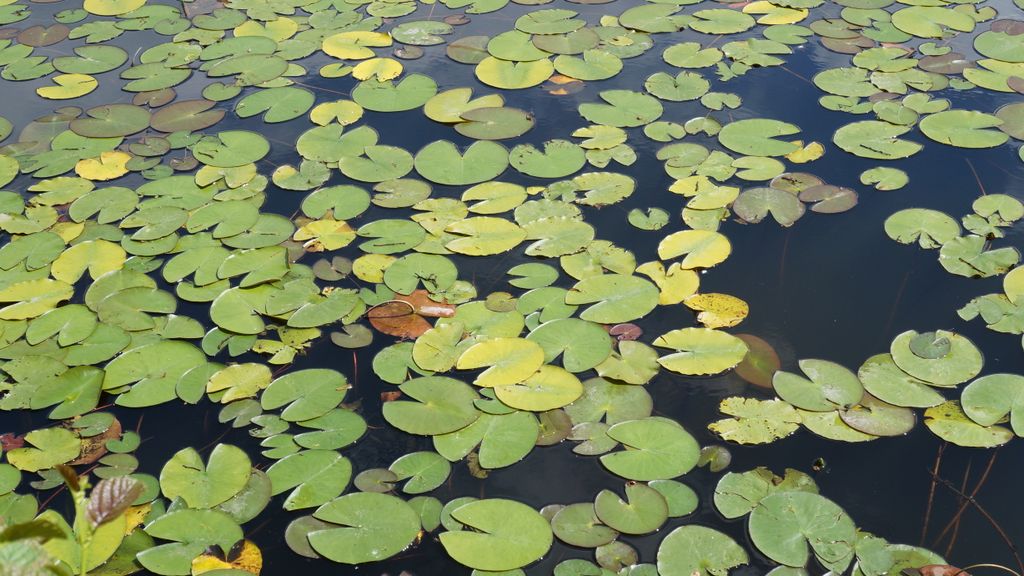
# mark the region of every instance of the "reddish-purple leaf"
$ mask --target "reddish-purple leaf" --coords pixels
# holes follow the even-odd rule
[[[87,507],[87,514],[93,525],[97,526],[114,519],[121,515],[141,494],[144,486],[136,480],[126,476],[101,480],[93,489]]]

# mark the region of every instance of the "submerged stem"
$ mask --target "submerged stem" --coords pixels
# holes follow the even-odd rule
[[[945,449],[948,443],[943,441],[939,448],[931,474],[932,478],[928,497],[927,506],[922,527],[919,545],[923,546],[927,536],[927,531],[930,521],[930,519],[933,508],[939,470],[941,465],[941,460]]]
[[[949,481],[943,478],[935,476],[937,480],[950,490],[964,498],[978,510],[996,531],[997,533],[1007,546],[1014,557],[1021,572],[1024,572],[1024,559],[1022,559],[1014,543],[1008,536],[1005,531],[984,507],[971,496],[965,494]]]
[[[960,525],[960,520],[958,519],[954,525],[952,534],[944,555],[948,557],[952,552],[952,550],[958,538]],[[965,470],[964,476],[960,488],[962,492],[966,493],[971,467],[972,460],[969,460]],[[964,505],[965,501],[963,498],[959,498],[959,505]]]
[[[936,538],[932,546],[936,546],[960,518],[970,503],[969,501],[963,501],[957,511],[948,523]],[[975,488],[971,492],[970,497],[973,498],[978,494],[981,488],[987,480],[989,474],[1000,450],[996,449],[991,456],[987,465]]]

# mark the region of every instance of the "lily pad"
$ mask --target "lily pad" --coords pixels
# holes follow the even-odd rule
[[[937,406],[929,408],[924,412],[924,423],[931,431],[944,440],[960,446],[987,448],[1000,446],[1011,440],[1014,435],[1012,431],[999,425],[984,426],[970,419],[964,412],[959,402],[951,400]]]
[[[806,374],[807,378],[792,373],[781,371],[775,373],[773,379],[773,387],[782,399],[799,408],[811,411],[826,412],[838,409],[846,409],[858,403],[863,395],[863,387],[856,375],[840,365],[827,361],[806,359],[799,362],[800,369]]]
[[[750,398],[732,397],[722,400],[720,407],[721,412],[731,417],[708,424],[709,429],[725,440],[732,441],[742,444],[760,444],[769,443],[792,434],[799,428],[801,421],[800,415],[793,406],[780,400],[761,400]]]
[[[959,110],[948,110],[929,115],[920,122],[920,129],[926,136],[940,143],[963,148],[989,148],[1001,145],[1009,139],[1008,135],[1000,131],[989,129],[999,127],[1003,122],[999,117],[977,111]]]
[[[1016,435],[1021,436],[1024,432],[1024,377],[1011,374],[991,374],[975,380],[965,387],[961,395],[962,410],[970,419],[983,426],[990,426],[1000,422],[1008,416],[1012,429]]]
[[[450,512],[452,519],[475,530],[446,531],[440,534],[441,544],[452,558],[462,564],[478,570],[496,571],[511,570],[525,566],[546,554],[553,542],[553,535],[548,521],[532,508],[515,501],[495,498],[471,501]]]
[[[852,520],[839,506],[817,494],[806,492],[783,492],[770,495],[761,500],[751,513],[749,527],[751,538],[757,548],[774,561],[793,567],[806,566],[811,552],[824,565],[836,571],[844,571],[853,558],[853,548],[856,537],[856,528]]]
[[[726,574],[731,569],[749,562],[749,557],[742,547],[726,534],[713,529],[698,525],[689,525],[676,528],[663,539],[658,549],[658,573],[664,576],[717,576]]]
[[[244,488],[251,474],[251,464],[249,459],[241,449],[227,444],[218,444],[210,454],[208,462],[204,465],[200,456],[196,451],[190,448],[177,452],[163,468],[160,475],[160,484],[163,494],[169,498],[181,497],[191,508],[210,508],[226,501],[234,496]]]
[[[640,481],[645,481],[674,478],[686,473],[695,466],[699,455],[699,447],[691,435],[674,421],[652,417],[639,420],[621,422],[608,429],[607,433],[609,437],[623,444],[628,450],[612,452],[601,457],[601,463],[611,472],[628,479]]]
[[[890,352],[895,363],[899,368],[914,377],[939,387],[953,387],[969,380],[980,372],[983,362],[981,353],[970,340],[963,336],[949,331],[939,330],[934,333],[934,337],[947,340],[949,344],[948,352],[934,358],[924,358],[916,354],[911,348],[911,342],[920,335],[915,331],[908,331],[900,334],[892,342]]]
[[[743,340],[724,332],[707,328],[684,328],[671,331],[656,338],[653,342],[653,346],[675,350],[675,352],[659,358],[658,362],[664,367],[675,372],[690,375],[704,375],[715,374],[735,367],[746,355],[747,347]]]
[[[415,165],[417,172],[426,179],[439,184],[450,185],[468,185],[495,179],[507,168],[509,159],[507,150],[499,144],[485,141],[477,142],[468,147],[462,155],[452,142],[441,140],[427,145],[416,154]]]
[[[884,160],[891,160],[909,157],[920,151],[923,146],[915,142],[898,138],[910,130],[910,126],[900,126],[881,121],[868,121],[852,122],[838,129],[833,138],[834,143],[842,149],[850,153],[861,157]]]
[[[307,536],[310,544],[317,553],[333,561],[348,564],[357,564],[385,559],[400,552],[413,542],[420,529],[419,515],[408,503],[392,495],[376,493],[363,492],[346,495],[320,506],[314,513],[314,518],[331,523],[329,528],[310,531]]]
[[[597,495],[594,506],[596,513],[601,522],[619,532],[626,534],[643,534],[653,532],[662,526],[668,517],[668,504],[664,497],[656,490],[642,483],[626,484],[626,500],[621,499],[614,491],[604,490]]]
[[[443,434],[456,431],[470,424],[478,418],[479,413],[472,403],[480,397],[471,387],[457,380],[438,376],[413,379],[401,385],[400,390],[415,401],[402,400],[385,403],[383,407],[383,414],[386,420],[394,426],[409,433],[429,435]]]

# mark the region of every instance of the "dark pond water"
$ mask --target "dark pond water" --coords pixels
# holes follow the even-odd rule
[[[973,280],[950,275],[937,264],[935,252],[897,244],[886,238],[881,225],[890,214],[907,207],[928,207],[960,216],[983,191],[1021,196],[1024,168],[1010,145],[980,152],[933,145],[897,165],[911,176],[908,187],[894,192],[877,192],[857,183],[859,173],[879,163],[845,154],[831,145],[831,134],[852,117],[823,109],[816,103],[821,93],[807,80],[823,69],[843,65],[849,60],[812,41],[797,48],[782,68],[755,70],[726,84],[713,79],[713,89],[735,92],[744,98],[740,109],[717,114],[724,119],[765,116],[800,125],[803,140],[827,143],[830,151],[809,169],[828,182],[860,190],[860,205],[842,215],[808,214],[788,230],[768,221],[753,226],[730,221],[721,228],[734,244],[731,258],[702,276],[702,291],[730,293],[749,302],[751,312],[739,330],[764,337],[778,349],[785,369],[796,370],[796,358],[823,358],[855,368],[867,357],[887,350],[892,337],[905,330],[951,329],[969,336],[985,353],[985,372],[1024,372],[1020,337],[989,332],[981,322],[960,321],[955,311],[974,296],[1000,291],[1001,279]],[[790,467],[814,474],[823,494],[845,508],[861,527],[893,541],[930,546],[960,505],[956,495],[940,483],[935,491],[926,538],[921,537],[929,506],[932,469],[942,442],[919,423],[908,437],[857,444],[830,442],[803,430],[782,441],[759,447],[731,446],[733,471],[765,465],[778,472]],[[602,488],[620,488],[622,480],[605,471],[596,458],[574,455],[569,443],[536,449],[520,464],[493,472],[484,480],[473,478],[464,464],[455,465],[450,480],[431,494],[444,501],[461,496],[509,497],[535,506],[591,500]],[[624,203],[584,212],[601,237],[635,252],[638,263],[655,259],[657,242],[666,234],[681,229],[679,197],[665,192],[672,181],[654,155],[660,145],[629,129],[640,160],[622,171],[637,179],[637,192]],[[380,393],[393,388],[373,375],[370,359],[390,339],[378,336],[373,346],[349,352],[321,340],[292,368],[329,367],[343,372],[355,386],[346,401],[359,403],[371,432],[345,452],[357,470],[387,466],[401,454],[430,447],[430,440],[392,430],[381,416]],[[281,511],[279,496],[245,531],[264,551],[264,575],[413,574],[420,576],[466,574],[470,571],[450,560],[433,537],[380,564],[350,567],[298,557],[283,543],[282,532],[296,514]],[[139,425],[144,442],[138,453],[142,472],[157,474],[167,457],[185,446],[208,447],[220,440],[246,447],[259,467],[270,466],[255,438],[217,422],[219,407],[205,400],[193,408],[174,403],[140,411],[113,409],[128,429]],[[538,124],[523,140],[538,144],[586,125],[575,109],[607,88],[640,89],[645,77],[663,68],[660,53],[668,44],[704,36],[683,32],[654,36],[655,47],[643,56],[625,61],[625,71],[612,80],[591,83],[574,95],[553,96],[538,88],[505,93],[506,104],[533,112]],[[768,397],[733,374],[711,378],[687,378],[663,371],[648,386],[658,413],[679,420],[702,444],[721,443],[705,427],[719,417],[718,401],[732,395]],[[1012,541],[1024,544],[1024,509],[1019,498],[1024,474],[1024,445],[1017,439],[1002,448],[977,499]],[[948,538],[934,547],[954,564],[994,563],[1015,566],[1014,556],[993,525],[974,509],[968,509],[948,550]],[[473,141],[429,120],[418,110],[391,114],[367,112],[363,121],[379,130],[381,141],[413,151],[441,137],[465,146]],[[652,562],[662,534],[680,524],[695,523],[716,527],[744,543],[744,522],[722,520],[710,503],[717,475],[699,468],[682,478],[702,497],[699,510],[687,518],[670,520],[657,535],[622,538],[639,550],[641,561]],[[290,144],[309,126],[303,121],[274,125],[234,118],[217,126],[261,131],[274,144],[260,171],[299,160]],[[407,72],[421,72],[436,78],[441,89],[479,85],[471,68],[446,59],[443,46],[427,47],[425,58],[405,62]],[[508,288],[504,271],[524,258],[520,250],[497,260],[453,256],[463,278],[472,278],[480,295]],[[972,490],[994,452],[948,446],[938,474],[955,485]],[[53,102],[23,97],[45,82],[3,83],[3,116],[21,124],[54,108]],[[498,13],[476,16],[453,37],[500,32],[534,7],[510,5]],[[936,96],[949,98],[955,107],[990,111],[1020,96],[948,90]],[[662,206],[673,218],[660,232],[640,232],[626,224],[626,213],[634,207]],[[638,321],[648,335],[695,324],[691,312],[675,306]],[[347,95],[355,80],[312,77],[302,80],[323,102]],[[548,574],[563,558],[591,558],[591,551],[557,544],[528,574]],[[590,22],[636,3],[629,0],[594,7],[557,1],[545,6],[577,10]],[[44,424],[45,414],[0,414],[0,428],[21,433]],[[292,215],[305,194],[271,189],[267,209]],[[78,106],[130,100],[107,76],[101,76],[101,88]],[[664,120],[681,121],[707,113],[699,103],[666,103]],[[33,6],[33,18],[16,26],[46,21],[67,2]],[[177,89],[180,99],[197,97],[206,81],[199,75]],[[127,49],[159,41],[155,35],[138,33],[118,42]],[[733,574],[765,574],[772,565],[755,554],[752,564]],[[408,17],[442,17],[454,12],[439,5]],[[1021,247],[1021,228],[1018,224],[1001,244]],[[543,183],[508,171],[503,179],[531,185]],[[458,195],[462,189],[435,186],[434,197]],[[313,71],[324,61],[322,55],[303,61]],[[384,213],[373,207],[362,218],[368,221]],[[71,505],[60,497],[52,504],[67,511]],[[205,320],[201,307],[185,311]],[[916,129],[908,138],[926,141]],[[811,471],[820,458],[825,469]],[[335,172],[331,184],[345,180]]]

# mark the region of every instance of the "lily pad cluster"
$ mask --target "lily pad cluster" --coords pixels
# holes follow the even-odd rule
[[[1003,275],[1003,293],[987,294],[973,299],[957,312],[965,321],[981,317],[989,329],[1002,333],[1023,334],[1024,330],[1020,324],[1016,301],[1019,294],[1018,285],[1022,278],[1019,266],[1020,252],[1012,246],[992,248],[992,242],[1005,237],[1005,230],[1024,216],[1024,204],[1011,196],[999,194],[981,196],[972,205],[974,212],[963,217],[959,223],[949,215],[935,210],[919,208],[901,210],[888,218],[885,223],[886,233],[897,242],[908,244],[917,243],[922,249],[939,249],[939,263],[950,273],[971,278],[985,278]]]
[[[812,565],[821,566],[836,573],[843,573],[852,569],[852,574],[877,575],[896,573],[909,567],[946,563],[939,555],[920,547],[891,543],[882,538],[858,528],[853,519],[840,506],[818,493],[818,488],[812,478],[796,470],[786,469],[784,476],[778,476],[768,469],[762,467],[741,473],[729,472],[720,479],[715,489],[713,498],[716,510],[728,519],[745,518],[751,541],[760,552],[779,565],[767,574],[808,574]],[[694,574],[718,574],[740,562],[738,552],[727,547],[723,541],[731,542],[723,533],[712,539],[715,530],[698,526],[687,526],[676,530],[693,532],[685,540],[691,545],[677,548],[674,552],[688,559]],[[659,568],[664,547],[659,552]],[[710,534],[702,534],[694,529],[700,529]]]
[[[749,117],[722,84],[757,68],[775,67],[812,37],[854,64],[817,74],[823,107],[876,117],[842,127],[833,141],[843,151],[881,161],[911,156],[923,145],[899,138],[916,126],[932,141],[969,148],[996,147],[1024,135],[1017,104],[989,113],[955,109],[927,94],[947,87],[1021,90],[1020,27],[983,6],[912,6],[843,0],[840,19],[812,13],[822,0],[713,5],[696,2],[634,3],[597,19],[568,8],[530,8],[494,36],[456,34],[470,19],[505,8],[509,0],[238,1],[163,5],[137,0],[88,0],[0,40],[3,85],[32,80],[35,97],[69,104],[37,118],[0,118],[0,292],[0,410],[42,410],[54,423],[5,439],[0,470],[0,525],[43,527],[22,550],[25,566],[101,574],[259,574],[263,555],[242,529],[274,501],[296,514],[283,537],[296,554],[358,565],[396,556],[430,534],[454,560],[478,572],[520,572],[560,543],[594,550],[593,559],[559,563],[555,574],[723,574],[750,561],[749,553],[723,532],[690,523],[665,532],[655,558],[642,558],[622,537],[650,534],[697,509],[697,495],[679,479],[700,462],[700,446],[680,423],[659,415],[646,385],[665,369],[676,377],[712,376],[733,369],[761,385],[769,373],[779,400],[727,398],[713,430],[729,441],[762,443],[789,435],[801,425],[828,438],[855,441],[902,435],[915,424],[915,407],[936,435],[962,445],[994,446],[1024,432],[1021,376],[989,374],[966,385],[958,403],[941,393],[974,379],[981,371],[981,353],[961,335],[945,332],[899,335],[888,354],[870,358],[857,374],[828,361],[803,360],[800,374],[776,371],[758,338],[727,333],[749,315],[748,303],[730,294],[701,291],[701,275],[729,258],[728,217],[791,225],[806,212],[841,213],[858,203],[858,193],[795,168],[823,156],[825,144],[799,140],[800,127],[777,119]],[[718,508],[729,519],[748,515],[752,542],[766,557],[798,574],[811,559],[838,573],[854,563],[865,576],[943,562],[926,551],[893,545],[862,532],[805,477],[786,482],[759,471],[723,478],[718,491],[767,492],[733,516],[715,493]],[[482,478],[563,440],[627,483],[586,501],[535,508],[505,498],[435,497],[457,465]],[[99,407],[146,408],[166,403],[220,404],[219,421],[259,438],[263,463],[231,444],[175,452],[156,476],[138,472],[141,437]],[[1018,259],[984,244],[1024,213],[1016,199],[992,195],[978,201],[964,228],[941,214],[896,214],[889,234],[948,253],[942,265],[968,277],[1006,272]],[[335,369],[290,367],[327,340],[346,350],[384,343],[371,359],[374,376],[387,385],[381,415],[387,426],[430,442],[382,466],[359,469],[345,452],[370,430],[345,375]],[[625,170],[640,159],[639,132],[655,143],[683,224],[663,208],[623,210],[630,225],[660,234],[655,254],[645,257],[601,238],[591,219],[597,211],[650,193]],[[598,82],[609,82],[573,107],[580,118],[561,136],[541,143],[530,134],[547,111],[512,107],[501,92],[539,87],[555,100]],[[90,498],[99,500],[89,529],[17,489],[51,490],[66,482],[84,507],[84,489],[65,465],[100,478]],[[412,151],[394,134],[378,131],[380,113],[436,123],[443,136]],[[1019,279],[1010,272],[1004,297],[982,298],[967,307],[1011,332]],[[472,69],[479,83],[458,87],[415,60],[431,51]],[[610,81],[655,46],[666,65],[633,87]],[[932,40],[974,31],[982,22],[990,28],[976,35],[977,68]],[[645,338],[644,318],[683,305],[695,321]],[[883,166],[863,172],[860,183],[885,191],[907,185],[906,173]],[[478,294],[473,258],[508,285]],[[32,15],[27,5],[0,6],[0,25],[15,25]],[[144,37],[137,54],[121,48]]]
[[[907,331],[893,339],[889,352],[869,357],[855,373],[840,365],[826,360],[804,359],[799,361],[800,374],[780,370],[774,373],[771,384],[778,398],[766,400],[731,396],[721,402],[720,410],[729,417],[710,424],[708,428],[724,439],[742,444],[765,444],[789,436],[802,427],[821,437],[844,442],[863,442],[904,435],[914,428],[918,417],[914,409],[923,409],[924,424],[941,439],[961,446],[990,448],[1004,444],[1023,431],[1014,412],[1020,403],[1019,376],[1011,374],[991,374],[976,378],[982,372],[983,358],[979,349],[966,337],[950,331],[939,330],[932,332]],[[958,398],[948,399],[949,394],[965,384]],[[1012,429],[1000,425],[1009,420]]]

